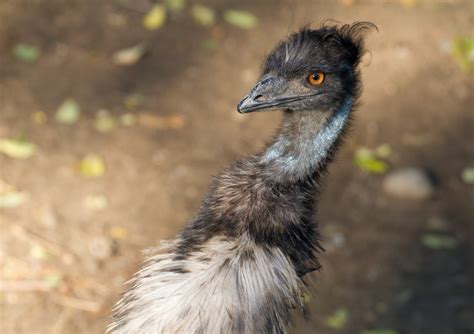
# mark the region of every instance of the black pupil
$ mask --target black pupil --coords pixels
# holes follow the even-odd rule
[[[314,73],[313,76],[312,74],[313,80],[318,81],[320,76],[318,73]]]

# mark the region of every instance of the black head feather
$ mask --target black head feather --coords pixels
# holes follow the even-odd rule
[[[351,24],[347,24],[340,26],[323,26],[319,29],[311,29],[307,27],[302,28],[299,32],[293,34],[287,39],[279,43],[275,49],[269,54],[265,61],[263,69],[264,74],[271,72],[290,77],[296,75],[304,74],[314,70],[322,70],[326,72],[337,72],[345,67],[349,67],[353,68],[357,66],[365,51],[364,44],[364,33],[371,29],[377,29],[375,25],[369,22],[358,22]]]
[[[285,108],[293,110],[318,110],[331,108],[336,105],[341,105],[349,95],[356,100],[360,91],[360,76],[357,68],[365,51],[364,42],[365,32],[371,29],[377,29],[374,24],[367,22],[357,22],[340,26],[334,25],[323,25],[318,29],[303,28],[278,44],[272,52],[266,57],[263,68],[262,78],[272,77],[281,79],[285,84],[278,87],[272,92],[259,93],[263,96],[304,96],[308,94],[322,94],[316,98],[310,99],[289,105],[284,105]],[[308,75],[316,72],[323,72],[326,77],[325,84],[318,87],[309,87],[307,81]]]

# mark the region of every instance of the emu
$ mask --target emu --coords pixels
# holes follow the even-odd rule
[[[261,79],[236,108],[241,113],[276,110],[283,112],[282,123],[272,141],[259,153],[238,161],[214,178],[199,210],[174,241],[167,242],[150,252],[144,266],[131,281],[121,300],[116,304],[108,331],[115,334],[147,333],[198,333],[203,334],[288,333],[295,310],[305,311],[302,296],[306,290],[305,275],[320,268],[317,256],[320,246],[318,228],[315,218],[320,181],[350,122],[361,88],[358,66],[364,52],[364,32],[376,26],[366,21],[339,26],[323,26],[318,29],[304,28],[280,42],[265,59]]]

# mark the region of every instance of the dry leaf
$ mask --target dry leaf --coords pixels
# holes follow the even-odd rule
[[[46,123],[47,121],[47,114],[42,111],[35,111],[31,116],[32,119],[34,123],[41,125]]]
[[[131,126],[135,124],[137,120],[135,115],[131,113],[125,113],[121,115],[119,119],[122,126]]]
[[[468,184],[474,184],[474,167],[467,167],[462,170],[461,177],[464,182]]]
[[[30,249],[30,256],[35,259],[38,260],[46,260],[49,255],[49,254],[44,247],[41,246],[36,244]]]
[[[36,147],[35,145],[24,140],[18,139],[0,139],[0,152],[10,157],[20,159],[25,159],[31,157],[35,153]]]
[[[344,328],[346,324],[348,319],[349,313],[346,309],[338,309],[330,316],[326,319],[326,325],[330,328],[338,330]]]
[[[113,117],[110,114],[107,110],[103,109],[102,109],[98,111],[94,124],[95,129],[100,132],[108,132],[116,128],[117,124],[117,120]]]
[[[58,109],[55,116],[56,121],[63,124],[72,124],[78,121],[78,120],[80,116],[80,108],[78,104],[74,99],[69,98],[63,101],[63,102]]]
[[[14,47],[13,52],[16,57],[21,60],[28,63],[31,63],[37,60],[41,53],[39,48],[35,46],[29,44],[23,43],[19,43]]]
[[[12,185],[0,179],[0,208],[11,208],[18,207],[26,201],[28,197],[28,193],[19,191]]]
[[[229,23],[240,28],[245,29],[251,29],[256,27],[258,22],[257,18],[252,14],[248,12],[244,11],[236,10],[226,10],[224,13],[224,19]]]
[[[212,8],[201,5],[194,5],[191,10],[191,13],[193,17],[196,22],[203,26],[211,26],[215,24],[215,12]]]
[[[161,28],[164,24],[166,20],[166,8],[164,5],[160,4],[155,4],[150,10],[144,17],[143,20],[143,25],[146,29],[151,30],[155,30]]]
[[[181,11],[185,6],[185,0],[166,0],[165,3],[170,10],[175,11]]]
[[[301,297],[301,299],[302,303],[308,305],[306,304],[310,304],[312,300],[313,299],[311,294],[308,292],[304,292]]]
[[[105,209],[108,205],[108,200],[106,196],[102,195],[87,195],[85,199],[84,200],[84,204],[88,209],[95,210],[100,210]]]
[[[391,146],[388,144],[381,144],[383,145],[379,145],[375,150],[375,155],[380,158],[387,158],[391,155],[392,151]]]
[[[118,226],[114,226],[116,227],[112,227],[109,232],[111,238],[119,240],[124,240],[128,238],[128,231],[126,228]]]
[[[124,100],[124,103],[128,110],[129,109],[135,109],[141,106],[144,102],[144,96],[140,94],[136,93],[135,94],[131,94],[126,96]]]
[[[468,72],[474,71],[474,38],[460,37],[453,40],[451,52],[452,56],[456,61],[463,71]]]
[[[117,51],[113,56],[113,60],[114,64],[121,66],[130,66],[136,64],[143,56],[146,52],[146,47],[142,44],[137,44],[137,45],[124,49]]]
[[[373,151],[367,148],[363,147],[358,149],[355,153],[354,161],[357,166],[362,170],[373,173],[380,174],[387,172],[389,166],[383,161],[378,159]]]
[[[446,235],[437,234],[433,233],[427,233],[422,236],[421,241],[424,246],[428,248],[440,250],[441,249],[453,249],[457,247],[458,245],[458,241],[456,238]]]
[[[0,193],[0,208],[14,208],[19,206],[23,204],[28,198],[28,193],[13,190],[8,192],[2,193]]]
[[[102,176],[105,172],[105,164],[104,160],[101,156],[94,154],[90,154],[85,157],[81,160],[79,168],[82,175],[86,177],[98,177]]]

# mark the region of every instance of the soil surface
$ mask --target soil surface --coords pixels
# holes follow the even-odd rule
[[[280,116],[276,113],[238,115],[235,106],[258,78],[261,61],[278,40],[304,24],[318,25],[327,18],[345,22],[364,20],[375,22],[380,30],[369,35],[366,42],[371,54],[365,57],[362,69],[364,90],[354,124],[324,183],[319,216],[325,250],[320,256],[323,269],[312,276],[311,320],[296,319],[294,333],[359,333],[372,329],[391,329],[399,333],[433,334],[472,333],[474,329],[474,187],[461,179],[462,169],[474,165],[474,87],[472,76],[461,69],[446,49],[446,44],[460,36],[472,36],[474,29],[474,1],[394,1],[381,4],[375,1],[249,1],[201,1],[218,11],[218,20],[212,28],[195,24],[187,8],[169,15],[163,28],[149,32],[142,25],[142,18],[152,5],[147,0],[4,0],[0,4],[0,138],[11,138],[20,134],[36,145],[36,153],[28,159],[16,159],[0,154],[0,181],[28,195],[22,205],[0,209],[0,333],[103,333],[112,306],[130,275],[140,267],[141,251],[175,235],[192,216],[206,190],[210,177],[234,160],[261,149],[276,128]],[[392,152],[386,159],[391,168],[416,167],[428,170],[436,179],[435,194],[428,200],[393,198],[383,192],[383,176],[362,171],[354,165],[354,152],[361,147],[373,148],[388,143]],[[98,110],[103,109],[116,118],[125,113],[137,116],[142,122],[101,133],[93,127]],[[249,11],[258,17],[258,26],[248,31],[225,23],[220,13],[230,8]],[[111,61],[114,52],[144,42],[148,49],[146,55],[132,66],[118,66]],[[67,98],[74,98],[81,107],[81,118],[72,125],[60,124],[53,119],[58,106]],[[77,170],[80,160],[90,153],[104,158],[106,169],[102,177],[86,178]],[[24,63],[11,52],[19,42],[41,47],[41,56],[33,63]],[[448,236],[456,241],[455,247],[440,249],[427,247],[420,241],[428,234]],[[140,103],[130,103],[131,95],[143,97]]]

